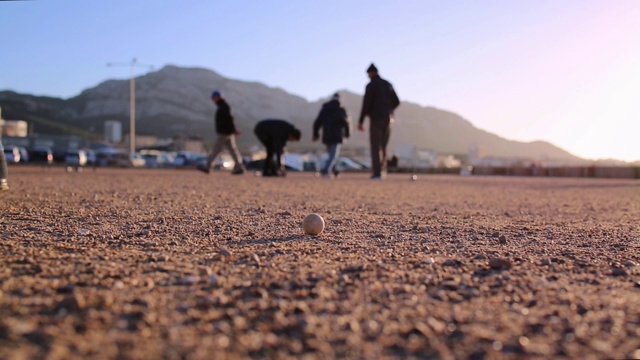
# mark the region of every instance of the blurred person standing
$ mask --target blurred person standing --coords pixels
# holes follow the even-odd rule
[[[381,78],[378,73],[378,70],[373,63],[367,68],[367,73],[370,80],[366,87],[362,108],[358,124],[358,129],[364,132],[364,120],[367,115],[370,121],[369,127],[370,147],[372,163],[372,175],[371,179],[381,180],[386,171],[387,163],[387,154],[386,149],[389,141],[394,110],[399,106],[400,101],[392,85],[386,80]]]
[[[236,137],[241,133],[236,129],[233,116],[232,116],[230,107],[219,91],[214,91],[211,96],[212,101],[216,104],[217,108],[215,116],[215,122],[217,137],[205,166],[199,165],[197,169],[209,175],[213,163],[222,150],[226,147],[230,153],[235,163],[232,173],[233,175],[243,174],[245,170],[242,162],[242,158],[236,144]]]
[[[313,125],[313,141],[317,141],[320,138],[319,133],[322,128],[322,143],[326,145],[328,154],[328,158],[321,170],[322,177],[331,177],[330,172],[337,177],[340,171],[336,168],[337,159],[339,155],[341,145],[344,139],[349,138],[350,134],[350,128],[349,119],[346,111],[340,102],[340,97],[337,92],[328,102],[324,103],[316,120]]]
[[[266,149],[266,157],[264,163],[262,175],[266,177],[277,176],[285,176],[286,172],[282,157],[287,141],[299,141],[301,137],[301,132],[293,125],[285,120],[275,119],[266,119],[257,123],[254,129],[255,134]]]

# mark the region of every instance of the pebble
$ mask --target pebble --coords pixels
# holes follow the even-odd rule
[[[612,267],[611,271],[612,269],[611,275],[614,276],[626,276],[628,275],[626,270],[624,268],[618,267]]]
[[[511,265],[511,261],[505,258],[493,258],[489,260],[489,267],[495,270],[503,270],[510,269],[512,264]]]
[[[457,266],[461,265],[461,262],[458,260],[451,259],[447,259],[443,264],[443,266]]]
[[[184,277],[179,279],[178,282],[181,285],[192,285],[197,283],[200,281],[200,277],[199,277],[195,275],[188,275]]]
[[[86,302],[83,296],[79,294],[75,294],[64,297],[58,304],[58,309],[63,309],[69,312],[74,312],[78,311],[82,309],[86,306]]]

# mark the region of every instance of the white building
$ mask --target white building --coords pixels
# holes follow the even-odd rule
[[[26,137],[28,134],[28,125],[26,121],[18,120],[3,120],[1,126],[2,124],[2,135],[16,137]]]
[[[438,167],[438,152],[428,149],[422,149],[410,144],[400,144],[395,147],[395,152],[388,155],[388,159],[395,154],[399,160],[399,166],[403,167],[418,168],[423,168]]]
[[[122,122],[113,120],[109,120],[104,122],[104,131],[105,141],[112,143],[122,143]]]

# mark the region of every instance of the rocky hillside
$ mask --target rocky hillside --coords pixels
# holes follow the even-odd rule
[[[230,104],[238,126],[243,134],[239,139],[239,145],[246,148],[258,143],[251,130],[257,121],[267,118],[283,118],[295,123],[303,132],[303,140],[297,147],[320,147],[310,142],[312,124],[321,106],[322,101],[311,102],[278,88],[271,88],[259,83],[228,79],[208,69],[167,66],[136,79],[136,104],[137,132],[167,137],[178,135],[197,135],[206,139],[214,136],[213,116],[216,109],[209,97],[213,89],[219,89]],[[538,159],[580,160],[569,153],[549,143],[540,141],[527,143],[511,141],[475,127],[468,121],[451,112],[404,102],[396,113],[397,120],[392,136],[391,147],[401,144],[411,144],[419,148],[436,150],[442,153],[467,154],[470,146],[477,145],[482,147],[485,155],[526,157]],[[120,120],[127,130],[129,115],[129,80],[109,80],[84,91],[79,96],[65,100],[61,99],[36,97],[8,92],[0,92],[0,105],[6,119],[22,119],[36,122],[36,131],[42,133],[48,132],[91,131],[100,134],[105,120]],[[360,111],[363,96],[345,91],[341,91],[343,102],[355,123]],[[348,147],[368,147],[368,136],[354,130],[354,134],[348,143]]]

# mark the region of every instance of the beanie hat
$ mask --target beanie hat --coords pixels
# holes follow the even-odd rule
[[[339,100],[340,98],[340,97],[339,93],[335,93],[332,97],[332,100]]]
[[[367,68],[367,72],[378,72],[378,70],[374,64],[373,63]]]
[[[211,97],[220,96],[221,96],[221,93],[220,92],[216,90],[217,91],[213,91],[211,95]]]

